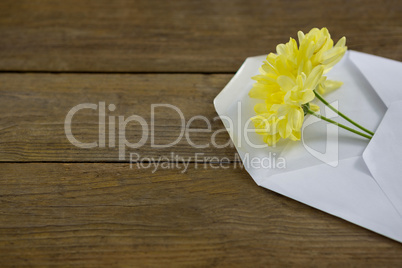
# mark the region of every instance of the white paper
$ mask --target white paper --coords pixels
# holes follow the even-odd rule
[[[362,155],[372,175],[391,201],[402,217],[402,141],[401,137],[402,131],[402,102],[398,101],[391,104],[374,136]]]
[[[396,61],[364,53],[353,51],[350,55],[350,59],[363,74],[368,81],[377,92],[381,100],[388,106],[393,102],[398,100],[402,100],[402,91],[400,85],[402,73],[402,66],[401,62]]]
[[[259,101],[247,97],[254,81],[250,78],[258,73],[258,70],[266,56],[260,56],[247,59],[238,72],[214,101],[215,107],[229,133],[244,164],[245,168],[256,182],[259,185],[359,225],[396,240],[402,242],[402,219],[387,193],[371,175],[362,157],[363,152],[370,141],[364,138],[312,117],[305,118],[302,142],[281,142],[274,148],[255,148],[255,145],[264,145],[261,136],[253,132],[245,133],[244,129],[253,129],[247,120],[254,115],[253,106]],[[324,97],[330,102],[334,104],[338,109],[369,129],[376,130],[391,100],[402,97],[397,88],[382,80],[393,81],[395,74],[386,70],[402,70],[402,63],[350,50],[341,61],[327,75],[329,79],[343,81],[343,87]],[[279,160],[284,158],[287,168],[253,164],[255,159]],[[349,124],[321,105],[321,113],[342,123]],[[369,66],[375,66],[374,70]]]

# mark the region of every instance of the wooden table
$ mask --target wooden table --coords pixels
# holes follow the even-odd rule
[[[150,123],[152,104],[163,103],[177,106],[187,121],[194,116],[201,115],[212,121],[212,132],[224,129],[215,112],[212,101],[248,56],[265,54],[275,49],[276,44],[286,42],[300,30],[307,31],[313,27],[327,26],[336,40],[345,34],[349,48],[402,61],[402,5],[400,1],[228,1],[141,1],[67,0],[63,1],[1,0],[0,8],[0,266],[127,266],[228,266],[251,267],[282,266],[402,266],[402,244],[257,186],[240,164],[234,148],[193,148],[184,137],[171,148],[156,148],[150,143],[153,136],[156,144],[168,144],[181,134],[180,119],[173,109],[159,107],[155,112],[154,133],[139,149],[127,149],[125,159],[119,159],[119,146],[109,147],[109,115],[116,119],[116,135],[119,116],[139,115]],[[78,141],[86,143],[98,141],[96,148],[78,148],[71,144],[65,135],[64,122],[69,110],[78,104],[89,103],[101,106],[104,101],[106,106],[106,147],[99,143],[98,110],[83,109],[74,116],[72,130]],[[179,163],[190,160],[188,167],[168,166],[155,172],[146,165],[161,156],[167,164],[177,163],[171,152],[180,157]],[[133,143],[141,139],[140,124],[127,124],[126,138]],[[211,132],[193,132],[190,137],[198,145],[211,143]],[[130,167],[128,153],[136,153],[142,158]],[[230,137],[223,131],[214,138],[221,145]],[[211,156],[230,161],[218,169]],[[196,119],[190,127],[205,128],[205,122]],[[114,112],[107,109],[109,104],[115,104]]]

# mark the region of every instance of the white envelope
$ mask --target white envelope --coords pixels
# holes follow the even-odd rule
[[[327,75],[328,79],[342,81],[342,87],[324,97],[341,111],[357,122],[376,133],[370,141],[312,116],[306,116],[303,128],[302,141],[297,142],[287,141],[279,143],[275,148],[265,146],[260,135],[255,133],[249,118],[255,115],[253,108],[259,100],[249,98],[248,94],[254,82],[251,77],[258,74],[258,70],[266,56],[251,57],[247,59],[229,83],[214,100],[215,108],[226,128],[243,162],[245,168],[255,181],[259,185],[393,239],[402,243],[402,142],[397,138],[402,128],[402,102],[395,102],[402,99],[402,63],[387,59],[355,51],[348,51],[344,57]],[[351,125],[321,104],[321,114],[347,125]]]

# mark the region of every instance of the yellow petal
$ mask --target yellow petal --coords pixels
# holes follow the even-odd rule
[[[290,91],[296,85],[294,81],[290,78],[287,76],[286,76],[283,75],[278,77],[277,82],[281,88],[285,91]]]
[[[343,82],[339,81],[330,80],[326,80],[323,84],[324,84],[322,88],[322,93],[320,94],[325,94],[330,92],[339,88],[343,85]]]
[[[335,47],[331,49],[325,52],[324,51],[323,57],[324,61],[323,64],[325,65],[335,60],[337,60],[339,61],[342,57],[345,51],[344,47]]]
[[[272,84],[276,83],[276,79],[268,75],[256,75],[251,78],[259,83],[268,84]]]
[[[286,46],[283,44],[279,44],[278,46],[277,44],[276,50],[278,55],[282,54],[286,54]]]
[[[278,142],[280,138],[279,134],[275,134],[273,135],[268,135],[264,136],[264,142],[268,144],[268,146],[272,146],[276,144]]]
[[[342,37],[337,43],[335,46],[336,47],[344,47],[346,43],[346,37]]]
[[[302,111],[302,109],[300,109],[294,108],[296,109],[291,109],[291,110],[288,115],[288,119],[293,130],[300,130],[301,127],[304,119],[304,115]]]
[[[282,119],[282,120],[278,122],[277,127],[278,127],[278,131],[281,137],[285,139],[289,137],[292,131],[290,125],[286,119]]]
[[[304,104],[310,102],[315,98],[315,94],[314,94],[313,90],[309,89],[304,91],[301,99],[299,100],[300,104]]]
[[[268,111],[267,107],[265,103],[259,103],[255,105],[254,108],[254,109],[257,114],[261,114],[268,113]]]
[[[272,73],[276,73],[275,69],[270,65],[269,64],[265,64],[263,65],[259,68],[259,72],[263,75],[266,75]]]
[[[268,90],[264,87],[257,85],[250,90],[249,95],[252,98],[263,99],[267,98],[268,94]]]
[[[302,43],[302,42],[305,37],[304,33],[302,31],[298,31],[298,36],[299,44]]]
[[[317,112],[321,109],[320,108],[318,105],[311,103],[309,103],[309,106],[310,110],[315,111],[313,112]]]
[[[293,131],[290,136],[289,138],[294,141],[297,141],[301,139],[301,131]]]
[[[308,76],[306,81],[305,84],[305,88],[314,90],[322,76],[324,68],[323,66],[319,65],[314,68]]]

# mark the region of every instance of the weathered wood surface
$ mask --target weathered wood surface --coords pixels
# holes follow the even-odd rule
[[[123,266],[199,266],[203,267],[220,266],[255,267],[302,265],[338,267],[342,266],[381,267],[400,266],[402,261],[401,244],[257,186],[242,169],[229,164],[227,169],[191,164],[185,172],[179,168],[160,170],[154,173],[149,169],[130,168],[129,164],[105,163],[100,164],[42,163],[1,163],[0,171],[0,267],[31,265],[42,267],[50,265],[69,266],[73,265],[97,267],[102,265]]]
[[[217,115],[213,106],[213,99],[230,79],[232,75],[178,74],[115,74],[111,75],[93,74],[14,74],[2,73],[0,79],[0,161],[67,161],[108,162],[129,161],[129,153],[138,153],[145,157],[170,156],[171,152],[184,158],[194,157],[196,152],[206,157],[227,157],[231,160],[235,160],[235,149],[230,145],[220,149],[213,146],[213,142],[221,146],[228,143],[229,137]],[[147,122],[148,135],[144,135],[148,141],[138,149],[126,148],[125,160],[119,160],[119,141],[119,137],[118,116],[128,117],[133,115],[141,116]],[[105,102],[106,110],[105,148],[77,148],[67,139],[64,126],[66,116],[71,109],[78,104],[87,103],[98,104],[98,110],[86,109],[78,111],[72,119],[72,133],[77,140],[87,143],[99,141],[99,102]],[[143,134],[143,129],[138,123],[132,122],[126,126],[126,139],[132,143],[139,142]],[[211,125],[211,132],[199,131],[189,132],[188,139],[182,132],[182,122],[179,112],[183,115],[185,124],[192,129],[208,129],[207,122],[200,119],[189,122],[193,116],[204,116]],[[115,131],[115,147],[109,147],[109,116],[113,116],[116,122]],[[156,107],[153,114],[151,104],[169,104],[177,107],[178,111],[168,107]],[[153,145],[165,145],[175,142],[179,138],[178,143],[163,149]],[[108,104],[114,104],[117,108],[112,112],[108,110]],[[190,142],[198,146],[209,146],[205,148],[195,148]],[[150,134],[152,125],[154,129],[154,135]],[[219,130],[216,136],[212,135]]]
[[[264,54],[275,49],[278,43],[287,42],[290,36],[296,37],[297,30],[307,31],[313,27],[328,27],[336,40],[347,35],[349,48],[395,59],[402,60],[401,48],[402,38],[402,9],[400,1],[365,0],[353,1],[334,0],[322,2],[317,0],[299,1],[249,1],[245,0],[195,1],[157,1],[143,0],[139,1],[73,0],[66,1],[2,0],[0,4],[0,70],[54,71],[141,72],[235,72],[246,57]]]
[[[64,121],[69,110],[77,104],[103,102],[116,105],[116,110],[105,115],[116,116],[138,115],[150,122],[151,104],[164,103],[178,106],[187,120],[199,114],[212,122],[212,132],[223,128],[213,108],[212,100],[227,83],[246,57],[272,52],[278,43],[285,42],[300,29],[306,31],[313,27],[328,27],[335,40],[346,35],[349,48],[402,61],[402,5],[400,1],[310,1],[192,1],[16,0],[1,0],[0,5],[0,140],[0,267],[79,266],[84,267],[121,266],[125,267],[196,266],[202,267],[225,266],[231,267],[306,266],[400,267],[402,263],[402,244],[259,187],[252,180],[245,170],[238,167],[233,147],[194,149],[184,137],[173,147],[155,149],[150,144],[150,135],[145,145],[136,150],[127,149],[126,160],[118,160],[118,148],[109,148],[106,134],[106,148],[81,149],[72,145],[65,136]],[[143,157],[170,157],[171,152],[193,162],[196,152],[208,157],[228,158],[230,163],[218,168],[207,159],[190,165],[184,173],[182,160],[167,168],[130,168],[127,157],[129,152],[137,152]],[[174,110],[162,109],[155,114],[155,142],[162,144],[172,142],[180,133],[180,120]],[[92,142],[98,139],[98,111],[87,109],[79,112],[73,119],[73,135],[82,142]],[[127,126],[126,137],[132,142],[139,141],[141,131],[137,124]],[[211,143],[211,133],[191,133],[192,140],[197,144]],[[224,131],[216,139],[219,144],[225,143],[229,137]],[[193,121],[192,128],[205,128],[203,121]]]

